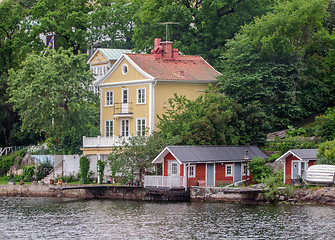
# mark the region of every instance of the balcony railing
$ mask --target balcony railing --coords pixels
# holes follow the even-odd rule
[[[122,116],[127,115],[125,116],[131,115],[131,117],[133,113],[132,110],[132,102],[124,103],[119,102],[115,102],[114,105],[114,116]]]
[[[83,136],[83,146],[84,148],[97,147],[106,147],[121,146],[124,141],[127,141],[128,138],[126,137],[115,137],[117,136],[111,137],[99,137],[101,136],[95,137],[87,137]]]
[[[144,187],[160,187],[179,188],[186,188],[187,186],[186,181],[186,177],[180,177],[162,176],[145,176],[144,179]]]

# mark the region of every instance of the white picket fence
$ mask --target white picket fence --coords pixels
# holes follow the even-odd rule
[[[144,187],[162,187],[175,188],[179,188],[183,187],[186,188],[186,177],[181,177],[163,176],[145,176],[144,179]]]

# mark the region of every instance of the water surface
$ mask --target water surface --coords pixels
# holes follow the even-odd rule
[[[268,206],[253,206],[237,204],[217,203],[168,203],[102,200],[74,200],[54,198],[27,198],[1,197],[0,202],[0,239],[335,239],[335,206],[300,206],[290,205]]]

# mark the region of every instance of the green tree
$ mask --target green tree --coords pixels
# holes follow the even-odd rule
[[[317,156],[320,160],[318,160],[318,164],[328,164],[335,165],[335,140],[333,141],[328,141],[323,143],[319,145]]]
[[[89,43],[101,47],[115,48],[122,49],[131,49],[133,46],[132,42],[132,38],[135,26],[132,20],[133,15],[137,12],[140,7],[139,1],[119,0],[99,0],[94,7],[94,11],[90,15],[91,22],[89,29]]]
[[[99,159],[97,162],[97,168],[99,180],[99,183],[102,184],[103,182],[104,172],[106,164],[107,163]]]
[[[258,141],[264,131],[264,125],[261,114],[251,112],[249,108],[243,109],[235,100],[217,92],[212,88],[208,92],[198,97],[196,100],[192,101],[183,96],[177,96],[169,100],[170,107],[163,116],[158,116],[160,120],[158,126],[160,133],[167,137],[172,143],[180,145],[226,145],[243,144]]]
[[[37,22],[33,29],[36,35],[43,33],[46,35],[53,34],[56,36],[56,42],[57,46],[67,49],[71,48],[76,55],[80,51],[85,53],[88,48],[87,40],[89,23],[89,12],[93,9],[91,1],[85,0],[40,0],[35,3],[31,9],[32,18]]]
[[[260,104],[261,108],[272,125],[274,129],[279,129],[296,119],[299,119],[314,111],[325,107],[333,97],[329,90],[334,88],[321,77],[327,75],[326,57],[334,50],[333,37],[323,27],[324,20],[327,16],[327,1],[309,0],[311,1],[294,0],[279,2],[273,11],[262,17],[256,18],[255,22],[244,26],[239,34],[226,44],[227,50],[223,56],[221,71],[223,75],[220,80],[221,91],[234,98],[244,106]]]
[[[31,29],[33,23],[27,19],[27,10],[20,5],[15,3],[13,0],[7,0],[0,3],[0,145],[9,146],[14,143],[21,143],[17,138],[13,137],[13,129],[15,132],[15,126],[19,124],[16,112],[14,112],[13,105],[7,102],[9,97],[7,92],[8,84],[8,73],[10,68],[17,69],[28,53],[29,53],[35,49],[37,50],[41,49],[41,45],[39,45],[38,37],[33,36]],[[16,134],[21,137],[23,135]]]
[[[89,86],[93,80],[92,74],[88,71],[86,63],[87,56],[82,54],[74,55],[71,50],[63,50],[61,49],[45,57],[40,54],[30,54],[23,63],[21,69],[16,71],[12,70],[10,73],[9,87],[10,101],[14,106],[20,116],[22,123],[21,129],[24,131],[30,131],[39,133],[43,133],[56,148],[56,149],[65,144],[73,144],[73,139],[76,144],[70,148],[72,153],[74,148],[79,151],[81,140],[75,140],[86,134],[96,133],[91,129],[98,125],[98,104],[97,97],[93,92],[89,91]]]
[[[159,133],[155,133],[149,137],[143,136],[133,136],[126,139],[122,142],[121,146],[117,146],[113,148],[112,153],[108,156],[110,166],[114,177],[116,172],[124,173],[131,181],[137,171],[139,174],[139,180],[142,181],[142,177],[144,173],[151,170],[153,160],[160,152],[166,144],[166,140]]]
[[[162,37],[166,35],[166,26],[158,23],[167,22],[176,22],[179,24],[171,24],[168,28],[168,40],[172,40],[177,48],[185,54],[199,54],[216,67],[219,63],[217,60],[220,55],[227,40],[232,38],[239,30],[241,26],[252,21],[254,17],[262,15],[272,9],[272,4],[276,1],[268,0],[229,0],[231,1],[209,0],[196,1],[190,0],[146,0],[148,1],[139,0],[141,7],[133,19],[136,26],[133,39],[137,49],[143,50],[152,48],[153,39],[157,37]]]
[[[325,140],[335,140],[335,107],[331,108],[328,108],[325,114],[320,116],[316,117],[316,133],[317,135],[322,137]]]

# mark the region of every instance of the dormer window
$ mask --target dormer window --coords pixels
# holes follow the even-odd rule
[[[123,64],[122,67],[122,74],[125,75],[128,73],[129,69],[127,64]]]

